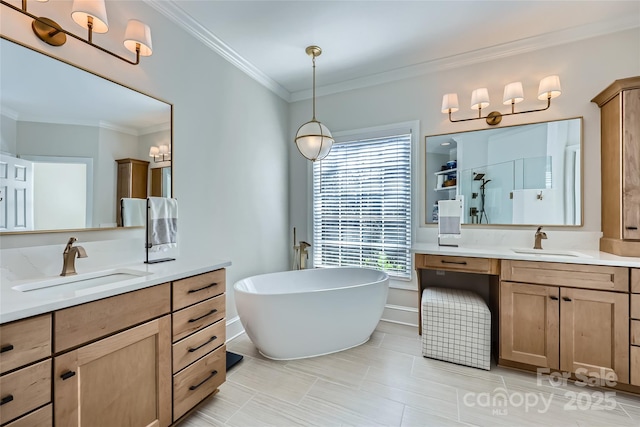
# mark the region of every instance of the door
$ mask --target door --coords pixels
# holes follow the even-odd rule
[[[559,287],[524,284],[502,281],[500,289],[500,358],[506,360],[555,369],[559,368]]]
[[[561,323],[560,327],[561,359],[561,370],[594,377],[613,380],[622,383],[629,384],[629,294],[568,288],[561,288]]]
[[[160,318],[56,357],[54,364],[54,400],[55,422],[56,426],[75,427],[165,427],[171,423],[171,330],[170,315]]]
[[[622,231],[623,239],[640,239],[640,89],[623,91],[623,126],[622,151],[623,155],[622,168],[622,174],[623,180],[622,187],[623,229]]]
[[[3,154],[0,158],[0,231],[20,231],[33,230],[34,225],[33,204],[33,163],[30,161]]]

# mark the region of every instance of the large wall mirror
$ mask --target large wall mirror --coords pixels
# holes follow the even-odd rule
[[[106,228],[144,225],[136,222],[123,223],[121,216],[121,197],[145,199],[152,195],[171,197],[172,105],[123,86],[8,40],[1,38],[0,85],[0,193],[0,232],[23,232]]]
[[[425,140],[426,147],[425,180],[426,223],[438,223],[437,201],[459,198],[463,199],[463,224],[582,226],[582,118],[562,120],[441,135],[427,136]]]

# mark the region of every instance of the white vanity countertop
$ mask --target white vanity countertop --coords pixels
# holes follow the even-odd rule
[[[636,257],[623,257],[604,252],[589,250],[565,250],[559,249],[556,251],[559,255],[550,255],[555,251],[552,249],[544,249],[540,254],[518,253],[513,250],[521,250],[528,251],[532,248],[516,247],[512,248],[484,246],[465,246],[458,247],[440,246],[436,243],[417,243],[412,246],[411,252],[419,254],[474,257],[532,261],[537,261],[567,263],[579,264],[600,265],[640,268],[640,258]],[[577,256],[565,255],[560,255],[561,253],[573,254]],[[542,253],[547,250],[546,254]]]
[[[78,276],[68,276],[71,280],[103,271],[122,271],[133,270],[139,274],[146,274],[117,282],[104,284],[87,289],[75,290],[64,290],[65,285],[60,286],[58,291],[55,286],[44,290],[21,291],[12,289],[16,286],[34,284],[40,281],[60,279],[60,276],[42,277],[35,279],[9,280],[5,277],[0,284],[0,324],[89,302],[195,275],[226,267],[231,265],[230,261],[205,258],[197,259],[179,258],[173,261],[151,264],[140,262],[133,264],[119,265],[108,268],[80,271]]]

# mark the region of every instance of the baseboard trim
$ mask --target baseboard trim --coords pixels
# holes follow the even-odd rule
[[[239,316],[235,316],[235,317],[227,320],[226,325],[226,341],[227,343],[240,335],[245,332],[241,322]]]

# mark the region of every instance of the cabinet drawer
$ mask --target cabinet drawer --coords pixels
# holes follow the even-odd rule
[[[453,256],[432,255],[422,254],[416,254],[416,268],[444,270],[488,274],[497,275],[500,271],[500,260],[496,259]]]
[[[631,269],[631,292],[636,293],[640,293],[640,269]]]
[[[630,317],[636,319],[640,319],[640,294],[631,294],[631,306]]]
[[[631,320],[630,341],[630,345],[640,346],[640,320]]]
[[[226,347],[224,345],[174,376],[173,382],[174,392],[174,422],[206,397],[212,393],[225,381],[226,375]]]
[[[630,381],[631,385],[640,386],[640,347],[632,346],[630,354]]]
[[[28,415],[21,418],[13,422],[8,424],[3,427],[51,427],[53,422],[52,407],[51,403],[48,405],[33,412]]]
[[[7,324],[0,326],[0,347],[2,351],[0,354],[0,374],[47,357],[51,355],[51,315],[47,314]]]
[[[225,270],[222,269],[179,280],[173,282],[173,309],[177,310],[221,294],[225,292],[226,285],[225,278]]]
[[[170,312],[170,283],[160,285],[88,303],[54,312],[54,320],[55,352],[59,352],[105,336]]]
[[[501,279],[510,281],[580,288],[629,292],[629,269],[625,267],[620,267],[542,262],[503,260],[502,264]]]
[[[225,295],[223,294],[218,296],[173,313],[173,341],[175,342],[225,317]]]
[[[173,345],[173,373],[177,372],[195,361],[212,350],[225,343],[226,323],[221,320],[187,337]]]
[[[31,366],[0,377],[0,390],[1,398],[6,400],[12,399],[0,407],[0,424],[14,419],[26,413],[27,412],[51,402],[51,361],[50,359]]]

